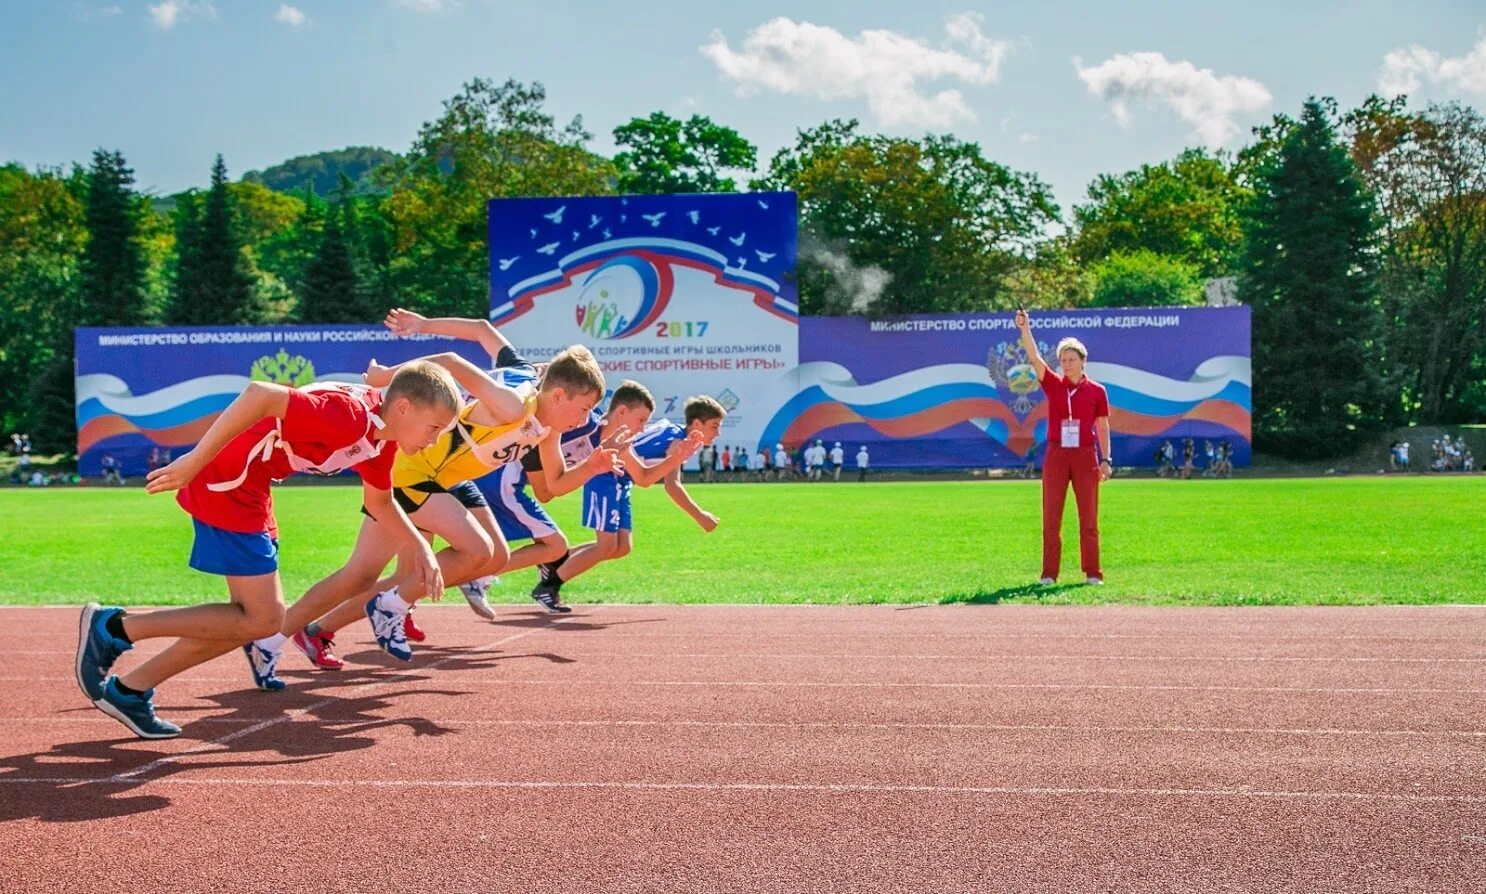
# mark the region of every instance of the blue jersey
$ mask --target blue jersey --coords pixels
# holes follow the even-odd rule
[[[665,458],[672,444],[685,438],[687,434],[685,428],[667,419],[660,419],[646,426],[638,436],[633,439],[632,446],[636,455],[645,460],[659,460]]]

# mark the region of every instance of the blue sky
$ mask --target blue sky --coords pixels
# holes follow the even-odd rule
[[[833,117],[858,117],[865,129],[904,135],[946,131],[980,143],[988,157],[1048,181],[1066,215],[1095,175],[1168,159],[1188,145],[1239,146],[1250,128],[1318,93],[1353,104],[1372,91],[1407,87],[1414,100],[1486,101],[1486,8],[1478,3],[1112,3],[826,2],[731,4],[484,0],[216,0],[4,1],[0,13],[0,159],[33,166],[85,161],[98,145],[123,150],[142,188],[165,193],[205,183],[213,155],[222,151],[233,176],[301,154],[358,144],[406,151],[419,127],[472,76],[542,82],[559,120],[581,113],[599,151],[611,151],[614,126],[660,108],[679,117],[698,112],[733,127],[761,148],[761,164],[803,128]]]

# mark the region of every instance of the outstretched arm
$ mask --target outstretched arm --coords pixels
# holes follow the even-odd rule
[[[512,347],[510,343],[488,320],[465,318],[428,318],[407,309],[395,308],[386,317],[384,324],[397,335],[404,336],[421,333],[446,336],[480,343],[494,360],[505,347]]]
[[[690,496],[681,480],[680,470],[678,468],[671,471],[665,478],[665,489],[667,494],[678,506],[695,520],[705,531],[710,532],[718,526],[718,520],[716,516],[702,509]]]
[[[568,493],[580,487],[595,475],[613,471],[623,471],[623,464],[614,448],[602,448],[595,450],[582,464],[568,468],[560,448],[561,433],[554,428],[537,444],[542,466],[539,476],[544,483],[549,499]]]
[[[456,381],[468,394],[490,410],[497,424],[514,421],[524,416],[525,407],[522,398],[514,389],[497,382],[487,373],[457,354],[446,352],[419,358],[438,365],[449,371]],[[385,367],[372,359],[364,376],[366,383],[375,387],[386,387],[404,363]]]
[[[648,465],[633,452],[632,446],[626,445],[620,455],[634,483],[642,487],[648,487],[660,481],[667,479],[673,471],[677,471],[702,445],[702,434],[698,432],[691,432],[686,439],[675,441],[668,450],[667,455],[664,459]]]
[[[1031,334],[1029,318],[1026,310],[1020,309],[1016,311],[1015,320],[1016,325],[1019,330],[1021,344],[1039,380],[1047,373],[1048,367],[1038,351],[1035,340]]]
[[[151,471],[147,476],[147,493],[156,493],[177,490],[189,483],[217,454],[228,442],[262,419],[272,417],[282,418],[288,410],[290,388],[282,385],[256,381],[250,383],[244,390],[216,419],[195,447],[166,466]]]

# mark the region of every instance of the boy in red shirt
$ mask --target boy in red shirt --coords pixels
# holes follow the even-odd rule
[[[177,501],[192,518],[195,534],[189,564],[198,571],[225,576],[231,602],[135,614],[91,602],[82,612],[75,671],[80,686],[97,707],[143,739],[173,738],[180,728],[154,715],[153,688],[174,675],[279,630],[286,610],[278,570],[278,530],[272,507],[270,483],[298,472],[328,475],[350,470],[362,477],[365,503],[383,522],[384,535],[399,542],[426,583],[437,592],[444,586],[431,549],[392,498],[390,472],[398,448],[410,454],[429,445],[452,423],[461,404],[457,386],[446,370],[428,362],[407,365],[384,391],[362,385],[323,383],[300,389],[255,381],[219,415],[194,449],[148,476],[148,493],[178,490]],[[166,649],[123,675],[108,675],[117,657],[141,639],[176,637]]]

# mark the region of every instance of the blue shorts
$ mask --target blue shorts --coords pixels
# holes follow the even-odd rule
[[[557,533],[557,527],[545,509],[529,492],[520,462],[509,463],[478,481],[478,487],[487,499],[506,542],[547,537]]]
[[[278,569],[278,542],[266,532],[250,534],[228,531],[212,526],[193,518],[194,536],[189,562],[191,568],[207,573],[228,576],[257,576],[275,573]]]
[[[630,495],[632,481],[627,476],[621,480],[610,474],[602,474],[595,477],[585,484],[583,498],[583,526],[599,532],[614,533],[623,530],[632,530],[632,519]]]

